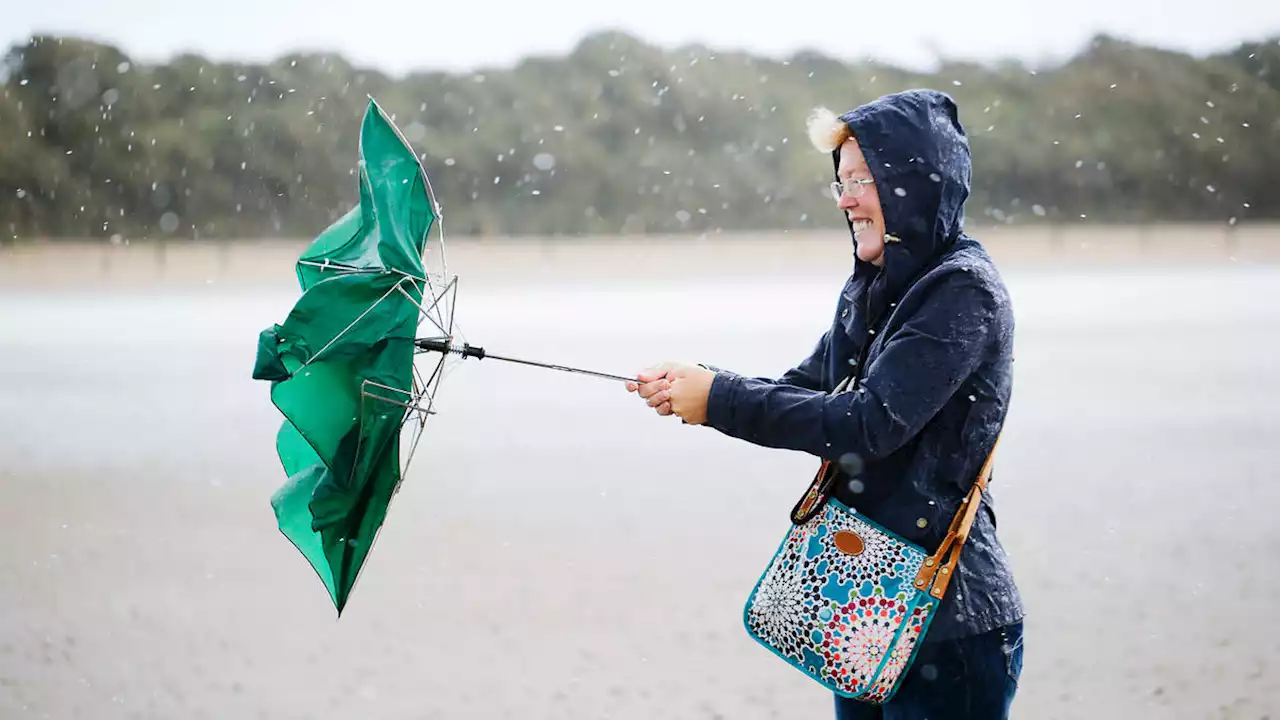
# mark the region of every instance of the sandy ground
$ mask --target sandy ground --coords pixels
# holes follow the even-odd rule
[[[742,603],[785,528],[786,514],[814,467],[800,454],[761,449],[654,415],[611,381],[484,361],[457,366],[346,615],[338,621],[319,581],[275,527],[268,496],[283,480],[271,443],[280,418],[250,374],[257,332],[282,318],[296,296],[287,261],[266,284],[221,273],[214,282],[174,288],[141,281],[80,289],[9,280],[0,294],[0,718],[829,718],[830,697],[747,638],[741,624]],[[1275,572],[1277,471],[1271,450],[1279,434],[1280,266],[1222,259],[1217,262],[1154,267],[1005,262],[1019,324],[1015,403],[993,486],[1002,530],[1031,612],[1017,718],[1275,718],[1280,711],[1280,576]],[[755,374],[776,374],[805,354],[824,323],[844,270],[800,252],[742,266],[750,275],[685,267],[649,247],[629,246],[589,260],[558,247],[560,276],[474,270],[460,292],[458,319],[470,340],[497,352],[624,373],[666,358],[706,360]],[[639,274],[629,280],[604,256],[630,258]],[[746,258],[757,245],[745,240],[722,248]]]
[[[851,249],[846,236],[839,232],[799,232],[720,235],[649,236],[630,243],[616,238],[576,237],[471,238],[450,235],[445,226],[447,264],[466,284],[494,282],[562,286],[567,283],[597,283],[639,276],[653,282],[696,284],[718,276],[805,280],[830,268],[847,268]],[[310,238],[214,242],[175,238],[163,242],[36,240],[0,244],[0,287],[56,288],[83,291],[160,287],[186,293],[205,285],[218,285],[218,291],[272,286],[293,287],[287,271]],[[1020,267],[1059,268],[1196,266],[1204,263],[1238,265],[1280,262],[1280,223],[1204,224],[1011,226],[976,227],[971,230],[1000,263]],[[442,228],[437,223],[431,237],[438,238]]]

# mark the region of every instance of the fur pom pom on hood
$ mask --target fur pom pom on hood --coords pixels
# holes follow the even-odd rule
[[[818,107],[813,110],[807,120],[808,137],[815,148],[824,153],[831,153],[841,146],[851,135],[848,124],[827,107]]]

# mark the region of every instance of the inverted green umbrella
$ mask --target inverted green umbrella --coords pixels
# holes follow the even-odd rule
[[[406,140],[375,101],[369,101],[359,139],[359,204],[321,233],[300,256],[295,267],[302,294],[283,323],[273,325],[260,333],[253,378],[271,382],[271,400],[286,418],[276,436],[277,451],[288,480],[270,498],[280,530],[306,558],[325,585],[340,616],[413,455],[449,359],[489,358],[621,380],[632,378],[496,355],[460,340],[452,319],[458,279],[447,272],[442,231],[437,242],[428,243],[429,233],[441,214],[426,173]],[[438,354],[426,379],[413,361],[422,353]],[[432,328],[425,338],[416,335],[424,320]]]

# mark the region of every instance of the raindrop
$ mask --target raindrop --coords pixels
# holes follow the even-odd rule
[[[1216,192],[1216,188],[1212,185],[1206,185],[1206,190],[1211,193],[1215,193]]]
[[[1075,164],[1076,169],[1077,168],[1081,168],[1083,164],[1083,160],[1077,160]]]
[[[555,125],[553,129],[554,129],[555,132],[563,132],[564,130],[564,126],[560,125]]]
[[[958,80],[953,80],[952,83],[955,86],[962,86],[962,82]]]
[[[122,74],[126,73],[130,70],[131,66],[128,61],[121,61],[116,67],[117,73]]]
[[[494,186],[500,183],[500,176],[495,176],[493,182]]]
[[[681,209],[676,212],[675,216],[678,221],[682,223],[686,223],[690,220],[692,216],[688,211]]]
[[[1040,217],[1044,217],[1046,215],[1046,211],[1044,207],[1038,204],[1035,204],[1031,207],[1034,214]]]
[[[860,476],[864,469],[864,463],[859,454],[850,452],[843,454],[839,459],[839,463],[841,470],[850,476]]]
[[[900,197],[905,197],[907,193],[905,189],[901,187],[894,188],[894,194]]]
[[[916,522],[916,526],[922,529],[927,527],[928,523],[927,519],[923,518],[918,518]]]
[[[930,173],[929,176],[930,180],[936,183],[941,181],[940,175],[936,173]]]
[[[20,188],[16,192],[16,194],[17,198],[21,199],[25,197],[26,196],[26,192],[25,190]]]
[[[446,166],[452,166],[456,164],[456,162],[454,158],[446,158],[444,162]]]
[[[1214,108],[1215,106],[1213,102],[1211,101],[1206,101],[1206,106],[1210,108]]]
[[[938,671],[935,665],[931,664],[923,664],[920,670],[921,677],[925,680],[930,681],[934,681],[938,676]]]
[[[857,479],[851,479],[847,485],[850,491],[855,494],[860,494],[864,492],[865,486],[863,482]]]
[[[112,88],[105,91],[102,96],[102,100],[105,105],[111,106],[118,102],[120,94],[118,90],[114,88]]]
[[[179,219],[176,213],[170,211],[164,213],[160,219],[160,225],[162,230],[167,233],[171,233],[175,231],[179,224]]]
[[[548,171],[554,168],[556,164],[556,160],[553,154],[543,152],[535,155],[532,161],[534,166],[539,170]]]
[[[974,402],[976,402],[976,396],[972,394],[971,393],[968,397],[969,401]]]

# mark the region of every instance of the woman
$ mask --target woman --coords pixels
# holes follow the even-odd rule
[[[983,246],[962,231],[963,206],[971,186],[970,149],[953,100],[939,91],[919,90],[885,96],[838,117],[821,108],[809,120],[809,138],[819,150],[831,153],[836,171],[832,193],[849,226],[854,245],[854,269],[839,296],[831,325],[808,358],[778,379],[748,377],[706,366],[666,362],[642,373],[628,387],[659,412],[763,446],[803,451],[836,462],[858,474],[834,485],[834,496],[897,534],[933,552],[997,440],[1010,400],[1014,321],[1006,287]],[[930,719],[1007,717],[1022,666],[1022,604],[1005,551],[996,536],[996,519],[990,495],[985,493],[956,574],[896,695],[882,706],[836,696],[836,718]],[[853,371],[861,374],[861,391],[835,394],[830,391]]]

